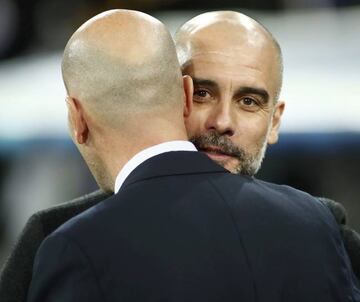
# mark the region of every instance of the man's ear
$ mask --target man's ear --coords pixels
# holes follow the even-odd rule
[[[80,102],[76,99],[68,96],[66,99],[66,101],[68,105],[68,112],[70,127],[71,135],[75,141],[79,144],[84,144],[87,142],[89,131],[83,108]]]
[[[184,75],[183,77],[184,97],[184,109],[183,114],[184,118],[190,117],[189,116],[192,110],[193,102],[193,83],[192,78],[188,75]]]
[[[285,102],[282,101],[278,101],[275,105],[271,124],[271,128],[268,139],[268,144],[273,144],[277,143],[279,135],[279,131],[281,120],[282,115],[285,108]]]

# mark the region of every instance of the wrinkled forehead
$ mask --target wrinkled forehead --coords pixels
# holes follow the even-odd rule
[[[200,47],[192,48],[189,53],[188,59],[182,64],[183,73],[191,76],[196,79],[209,80],[215,82],[222,87],[228,87],[228,85],[234,88],[243,86],[248,87],[254,87],[261,88],[267,91],[271,98],[275,98],[279,83],[278,81],[279,77],[278,66],[276,58],[272,51],[263,47],[255,47],[254,45],[244,44],[235,45],[217,44],[212,43],[208,45],[203,45]]]
[[[254,20],[242,14],[236,14],[229,12],[223,12],[214,14],[209,13],[198,16],[184,24],[179,30],[176,36],[176,42],[178,58],[184,74],[188,74],[192,76],[201,76],[207,78],[216,78],[224,84],[226,80],[230,80],[233,84],[235,82],[247,84],[251,82],[258,84],[263,83],[269,91],[269,94],[277,99],[281,87],[282,79],[282,63],[281,52],[276,42],[270,33],[260,24]]]

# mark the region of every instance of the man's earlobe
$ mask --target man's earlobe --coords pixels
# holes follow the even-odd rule
[[[278,101],[275,106],[272,119],[271,128],[270,133],[268,139],[268,144],[274,144],[278,142],[279,134],[279,130],[281,122],[281,118],[284,110],[285,108],[285,102],[281,101]]]
[[[67,97],[66,101],[68,105],[69,115],[69,120],[72,128],[73,134],[73,139],[79,144],[84,144],[87,142],[89,131],[83,108],[80,102],[76,99],[71,97]]]
[[[184,109],[183,113],[185,119],[186,118],[191,114],[193,103],[193,83],[192,78],[188,75],[184,75],[183,77],[184,97]]]

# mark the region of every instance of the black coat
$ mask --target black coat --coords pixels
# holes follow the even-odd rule
[[[99,190],[62,204],[35,213],[28,221],[12,251],[4,265],[0,274],[0,301],[5,302],[20,302],[25,301],[31,279],[35,254],[43,240],[51,233],[62,224],[74,216],[89,208],[110,196]],[[339,203],[325,198],[319,198],[331,211],[338,222],[345,246],[351,260],[353,269],[358,279],[360,279],[360,235],[346,225],[346,211]]]
[[[348,257],[344,249],[336,221],[324,205],[309,195],[286,186],[280,186],[260,181],[253,178],[232,175],[202,154],[194,152],[169,152],[149,159],[134,170],[126,180],[120,192],[68,221],[43,241],[35,259],[33,274],[28,296],[28,302],[49,301],[85,302],[98,301],[274,301],[349,301],[360,299],[360,292],[356,287]]]
[[[26,224],[18,240],[14,246],[10,255],[4,264],[0,276],[0,302],[21,302],[25,301],[30,283],[33,269],[33,264],[36,252],[44,239],[51,233],[66,221],[108,197],[108,196],[100,190],[70,201],[33,214]]]

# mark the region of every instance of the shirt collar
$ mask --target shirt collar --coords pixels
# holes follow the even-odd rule
[[[135,168],[148,159],[152,157],[166,152],[175,151],[198,151],[195,147],[191,142],[187,141],[183,141],[177,140],[179,141],[171,141],[155,145],[145,149],[141,151],[131,158],[123,167],[118,174],[116,178],[115,183],[114,193],[116,194],[120,189],[125,180],[128,176]]]

